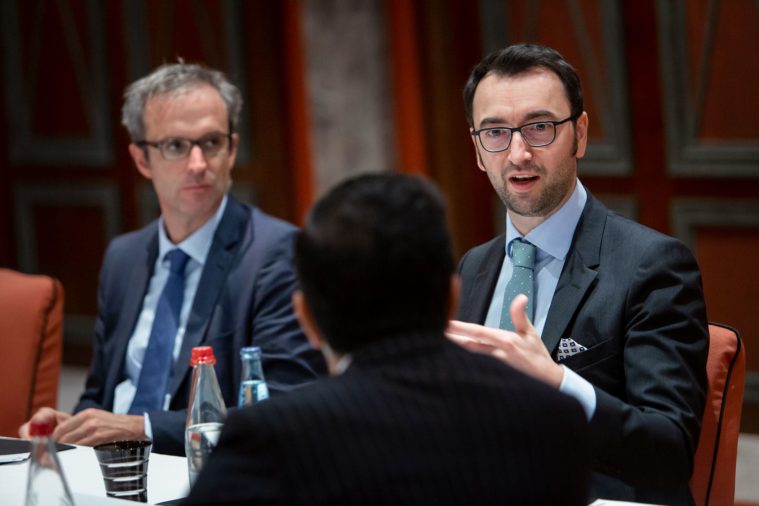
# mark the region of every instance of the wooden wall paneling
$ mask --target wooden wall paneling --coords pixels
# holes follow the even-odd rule
[[[418,31],[419,58],[425,138],[419,141],[426,141],[426,154],[430,175],[439,185],[448,200],[448,212],[456,252],[460,256],[473,246],[492,238],[494,231],[496,199],[486,175],[477,168],[475,153],[464,112],[462,92],[471,69],[483,57],[480,39],[479,12],[470,1],[461,0],[415,1]]]
[[[291,166],[294,176],[295,209],[297,222],[302,224],[314,198],[314,179],[312,158],[311,115],[307,99],[306,84],[305,58],[302,33],[301,2],[297,0],[285,0],[284,24],[285,28],[283,42],[286,65],[286,77],[289,109],[287,115],[291,156]]]
[[[105,21],[101,2],[90,0],[51,2],[22,2],[11,0],[0,3],[0,15],[2,26],[5,103],[9,138],[8,145],[9,161],[14,164],[103,168],[113,162],[111,117],[109,113],[105,53]]]
[[[267,212],[292,222],[297,222],[298,218],[292,151],[300,133],[297,126],[290,121],[287,95],[295,84],[288,79],[287,68],[291,63],[287,49],[290,38],[297,36],[288,32],[285,13],[287,2],[242,2],[242,17],[244,57],[248,67],[247,86],[248,92],[242,112],[250,126],[251,135],[244,142],[254,148],[252,164],[244,179],[235,176],[235,188],[247,185],[255,203]]]
[[[52,183],[20,183],[14,186],[14,211],[18,241],[17,246],[21,271],[36,273],[44,273],[60,279],[66,292],[64,347],[88,347],[92,339],[95,319],[98,278],[103,252],[109,241],[122,231],[118,187],[111,183],[98,183],[64,184]]]
[[[580,175],[627,176],[632,170],[632,148],[628,102],[628,80],[625,62],[624,27],[621,3],[601,0],[567,0],[563,2],[542,2],[535,0],[479,0],[484,35],[483,46],[486,50],[496,49],[511,43],[522,42],[535,42],[555,48],[577,69],[582,81],[586,109],[590,115],[588,151],[579,165]]]
[[[606,205],[611,210],[617,214],[634,221],[638,221],[639,211],[639,203],[637,198],[633,196],[625,195],[608,194],[604,193],[593,194]]]
[[[386,5],[387,28],[390,45],[390,62],[393,94],[395,139],[398,160],[396,166],[399,171],[423,175],[428,174],[429,170],[426,152],[426,138],[423,112],[421,74],[417,25],[416,3],[405,0],[390,0]]]
[[[7,157],[8,149],[9,126],[6,120],[5,100],[0,100],[0,153],[7,154],[0,159],[0,206],[0,267],[10,267],[15,265],[15,242],[13,238],[13,211],[11,185],[11,167]],[[4,66],[0,65],[0,85],[5,90],[8,78]]]
[[[759,320],[755,319],[756,309],[759,305],[759,286],[756,282],[759,277],[759,264],[751,260],[759,257],[759,201],[743,199],[690,198],[675,200],[672,207],[672,218],[676,235],[694,250],[702,271],[708,318],[734,326],[741,332],[746,347],[747,369],[743,430],[759,431]]]
[[[759,46],[759,5],[751,0],[720,2],[674,0],[657,2],[662,82],[665,99],[665,112],[669,170],[674,176],[759,177],[759,123],[755,120],[759,113],[759,59],[748,56]]]

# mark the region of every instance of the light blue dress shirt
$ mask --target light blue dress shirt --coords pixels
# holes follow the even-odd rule
[[[509,254],[511,243],[514,239],[523,238],[537,247],[537,251],[535,267],[534,318],[533,324],[539,335],[543,331],[554,293],[570,248],[575,230],[587,200],[587,192],[577,179],[574,191],[566,203],[545,221],[530,231],[526,236],[522,236],[514,226],[508,213],[506,219],[506,253],[487,315],[485,321],[485,327],[499,328],[503,311],[509,311],[504,305],[504,292],[513,270],[513,265]],[[576,398],[583,406],[589,420],[595,411],[596,397],[592,385],[569,368],[564,366],[564,376],[560,387],[561,391]]]
[[[181,349],[186,326],[200,279],[216,230],[225,210],[227,199],[226,195],[215,214],[209,221],[179,244],[174,245],[167,236],[162,218],[159,219],[158,230],[159,250],[147,291],[143,300],[143,305],[133,332],[128,344],[125,360],[126,379],[115,387],[113,412],[117,414],[127,413],[135,394],[159,298],[169,276],[169,263],[165,256],[170,249],[179,248],[190,257],[185,270],[185,285],[178,329],[174,342],[173,359],[176,360]],[[146,413],[145,418],[145,434],[152,439],[152,430]],[[168,408],[171,398],[167,392],[164,402],[164,409]]]

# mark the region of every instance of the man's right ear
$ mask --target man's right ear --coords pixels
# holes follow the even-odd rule
[[[138,171],[147,179],[152,180],[152,173],[145,150],[136,144],[131,142],[129,145],[129,153],[133,160]]]
[[[295,290],[292,295],[292,303],[294,313],[312,347],[318,349],[322,349],[323,338],[316,324],[309,306],[301,290]]]

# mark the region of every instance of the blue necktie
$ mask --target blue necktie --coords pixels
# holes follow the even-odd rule
[[[522,239],[516,238],[511,243],[511,254],[513,269],[512,276],[507,285],[504,294],[503,308],[501,317],[500,328],[513,331],[514,327],[510,314],[510,307],[513,300],[520,293],[528,296],[528,304],[526,308],[527,317],[533,322],[534,308],[534,267],[537,248],[532,244]]]
[[[166,257],[170,263],[170,271],[168,279],[160,296],[156,309],[155,316],[144,357],[135,396],[129,409],[129,414],[142,414],[147,411],[162,409],[170,371],[172,367],[174,346],[177,332],[185,285],[184,272],[189,256],[177,248],[167,252]]]

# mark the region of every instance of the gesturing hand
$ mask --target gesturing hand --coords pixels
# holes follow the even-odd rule
[[[529,320],[525,312],[528,300],[525,295],[519,295],[512,301],[510,312],[515,328],[513,332],[504,330],[485,327],[481,325],[452,320],[445,331],[449,339],[472,351],[491,355],[525,373],[558,388],[563,378],[563,368],[553,361],[536,330]]]

